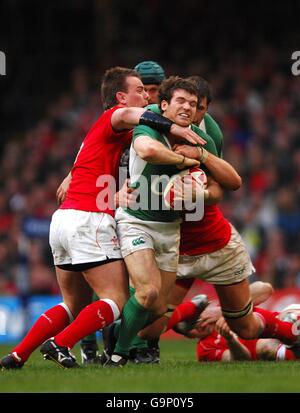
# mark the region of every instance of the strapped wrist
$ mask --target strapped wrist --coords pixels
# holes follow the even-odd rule
[[[199,159],[200,163],[203,163],[204,164],[207,159],[207,158],[209,154],[209,152],[201,146],[197,146],[198,152],[199,150],[199,156],[200,154]]]
[[[143,125],[148,126],[162,133],[169,133],[174,122],[161,115],[155,113],[151,111],[147,110],[142,115],[139,120],[139,125]]]

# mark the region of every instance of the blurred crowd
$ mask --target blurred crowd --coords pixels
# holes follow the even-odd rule
[[[270,48],[258,53],[254,62],[238,54],[212,68],[204,61],[198,60],[190,61],[184,73],[173,64],[166,67],[167,74],[201,75],[209,80],[212,86],[214,98],[209,110],[221,127],[224,135],[224,158],[234,165],[244,180],[241,190],[226,194],[221,206],[224,213],[241,233],[248,247],[256,269],[256,278],[271,282],[276,288],[287,287],[300,287],[300,130],[299,118],[300,106],[300,76],[296,77],[281,68],[279,58]],[[51,215],[57,207],[55,193],[62,179],[68,174],[84,136],[102,111],[99,85],[95,89],[93,77],[83,68],[78,68],[72,73],[70,90],[64,92],[54,101],[49,103],[43,118],[17,138],[7,140],[2,150],[0,168],[0,294],[53,294],[58,293],[50,248],[48,244],[48,233]]]

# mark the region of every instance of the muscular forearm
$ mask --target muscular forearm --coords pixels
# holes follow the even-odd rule
[[[174,165],[182,163],[184,159],[184,155],[179,155],[165,147],[164,145],[154,142],[154,143],[153,147],[149,148],[147,152],[142,153],[142,156],[138,153],[139,156],[146,161],[153,164],[163,164],[168,165],[166,164]]]
[[[174,148],[177,153],[187,156],[190,158],[200,160],[200,166],[204,164],[210,172],[212,176],[220,185],[226,189],[236,190],[240,187],[242,182],[241,178],[235,170],[229,163],[207,151],[202,152],[202,147],[200,146],[195,147],[186,145],[176,145]]]
[[[226,340],[230,351],[230,360],[249,360],[251,359],[251,355],[248,349],[238,340],[236,336],[232,336],[231,338]]]
[[[241,178],[232,166],[227,162],[220,158],[219,158],[212,154],[208,152],[208,155],[205,161],[205,165],[212,175],[215,180],[223,187],[230,190],[235,190],[239,189],[242,183]]]

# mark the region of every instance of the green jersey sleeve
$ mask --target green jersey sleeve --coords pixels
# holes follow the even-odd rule
[[[215,155],[218,156],[218,154],[216,146],[211,136],[203,131],[201,129],[194,125],[192,125],[192,130],[204,139],[206,140],[206,144],[202,146],[206,149],[206,150]]]
[[[147,106],[147,110],[149,110],[157,114],[161,114],[161,110],[158,104],[151,104]]]
[[[217,156],[222,157],[223,138],[223,134],[218,124],[210,114],[206,113],[204,117],[205,126],[207,134],[210,135],[213,139],[215,143],[215,145],[217,149]]]
[[[137,137],[142,135],[147,136],[155,140],[161,140],[161,134],[157,131],[147,126],[143,125],[139,125],[135,127],[134,126],[132,142],[134,142]]]

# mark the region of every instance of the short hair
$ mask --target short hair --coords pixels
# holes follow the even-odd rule
[[[104,109],[108,109],[114,106],[118,103],[116,97],[117,92],[121,91],[123,92],[127,92],[127,86],[126,79],[131,76],[136,77],[140,79],[140,76],[135,70],[123,67],[116,66],[107,70],[106,71],[103,77],[101,87],[101,97]]]
[[[191,76],[187,78],[195,83],[198,90],[198,102],[200,105],[200,101],[205,97],[206,97],[208,106],[212,100],[212,93],[210,84],[203,78],[199,76],[195,75],[193,76]]]
[[[159,101],[160,105],[163,100],[166,100],[169,104],[171,100],[175,90],[182,89],[193,95],[197,96],[198,98],[198,91],[194,81],[192,81],[187,78],[182,78],[178,76],[170,76],[170,77],[163,81],[159,89]]]

